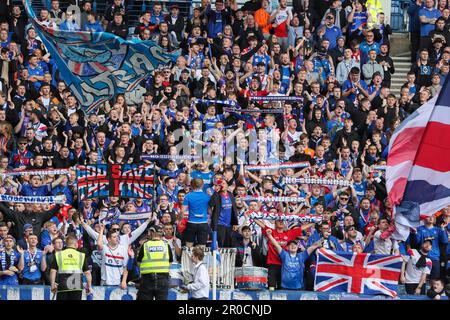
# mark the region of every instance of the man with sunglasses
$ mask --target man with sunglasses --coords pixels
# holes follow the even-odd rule
[[[349,194],[346,190],[339,195],[338,200],[333,210],[337,212],[336,216],[337,216],[338,220],[343,221],[345,217],[345,216],[349,215],[353,217],[353,221],[359,221],[358,213],[357,212],[353,206],[349,204],[351,199]]]

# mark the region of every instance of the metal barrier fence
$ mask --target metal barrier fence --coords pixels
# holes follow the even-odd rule
[[[408,8],[409,8],[410,0],[392,0],[391,15],[390,24],[394,32],[400,32],[398,33],[408,32],[409,16],[407,12]]]
[[[288,291],[284,290],[272,291],[265,290],[261,291],[219,290],[217,292],[217,300],[227,301],[234,300],[430,300],[427,296],[421,295],[398,295],[395,299],[384,296],[373,296],[342,293],[321,293],[302,291]],[[0,285],[0,301],[29,300],[51,300],[52,296],[49,286],[12,286]],[[136,300],[137,289],[133,287],[123,290],[118,287],[109,286],[93,287],[94,295],[92,300]],[[182,293],[174,288],[169,290],[168,300],[187,300],[189,296],[187,293]],[[83,300],[87,300],[85,293],[83,293]],[[442,300],[448,300],[448,297],[443,297]],[[210,291],[210,299],[213,297]]]

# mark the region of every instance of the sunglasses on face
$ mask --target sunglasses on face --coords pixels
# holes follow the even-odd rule
[[[344,200],[345,201],[350,199],[346,197],[345,197],[341,197],[340,200]]]

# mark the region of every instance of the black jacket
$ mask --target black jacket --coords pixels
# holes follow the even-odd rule
[[[211,213],[211,227],[212,231],[218,230],[217,229],[217,227],[222,206],[221,200],[221,196],[216,192],[214,192],[214,193],[211,197],[208,204],[212,212]],[[238,212],[235,199],[232,193],[228,191],[228,195],[232,204],[231,216],[231,220],[230,224],[233,226],[234,225],[238,225]]]
[[[40,212],[29,212],[25,211],[19,213],[9,209],[9,207],[2,203],[0,203],[0,210],[6,217],[10,221],[14,222],[17,236],[21,236],[23,233],[23,228],[25,224],[33,224],[33,233],[39,237],[43,224],[59,213],[61,206],[57,205],[52,209],[48,211]]]
[[[249,245],[250,246],[253,265],[255,267],[263,267],[264,265],[264,259],[262,253],[261,247],[256,244],[255,242],[255,246],[253,249],[253,242],[250,242]],[[245,250],[244,249],[244,245],[243,241],[239,241],[241,242],[237,242],[232,246],[237,248],[237,252],[236,256],[235,265],[237,267],[242,267],[244,259],[244,254]]]

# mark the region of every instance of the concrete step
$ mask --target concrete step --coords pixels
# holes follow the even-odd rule
[[[411,63],[409,62],[398,61],[394,61],[395,68],[396,67],[406,67],[410,68],[411,67]]]
[[[409,55],[402,56],[398,55],[394,56],[392,56],[392,58],[395,62],[396,60],[401,61],[410,61],[410,53],[408,52],[409,53],[405,53]]]

